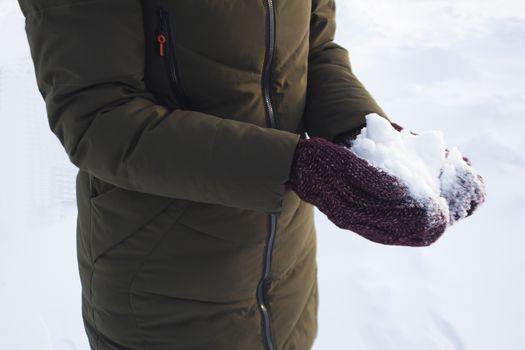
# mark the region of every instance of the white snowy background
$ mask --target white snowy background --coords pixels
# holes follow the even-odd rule
[[[353,70],[389,116],[401,125],[414,131],[443,130],[447,146],[458,146],[485,178],[489,198],[475,215],[454,225],[432,246],[420,248],[383,246],[336,227],[316,209],[320,297],[319,328],[314,350],[435,350],[518,350],[525,349],[525,187],[525,82],[525,2],[521,0],[337,0],[337,28],[336,41],[348,49]],[[89,348],[82,324],[75,240],[76,211],[74,181],[76,171],[48,126],[43,101],[38,92],[24,28],[24,19],[15,0],[0,0],[0,181],[2,185],[0,201],[0,349],[41,349],[64,350]]]

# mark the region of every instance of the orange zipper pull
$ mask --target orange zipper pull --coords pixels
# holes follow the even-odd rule
[[[166,37],[162,34],[158,34],[157,37],[157,41],[159,44],[159,53],[162,58],[164,55],[164,45],[166,41]]]

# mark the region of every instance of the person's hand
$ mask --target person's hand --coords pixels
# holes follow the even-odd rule
[[[449,207],[449,226],[455,223],[459,220],[470,216],[486,199],[486,190],[484,180],[472,167],[470,159],[462,155],[455,149],[451,152],[449,149],[445,148],[445,155],[446,161],[441,171],[440,177],[441,187],[441,196],[446,199]],[[350,149],[355,139],[361,132],[361,128],[341,133],[334,138],[334,143],[338,144]],[[395,122],[390,122],[393,128],[399,132],[405,129]],[[417,133],[410,131],[411,134],[418,135]]]
[[[429,198],[427,201],[418,201],[411,197],[407,188],[394,177],[375,167],[346,148],[320,137],[315,137],[308,139],[300,139],[295,152],[290,176],[285,188],[295,191],[301,199],[314,205],[330,219],[339,228],[350,230],[374,242],[391,245],[418,246],[428,246],[437,240],[447,228],[447,215],[440,206]]]
[[[440,181],[441,179],[441,196],[445,198],[449,206],[449,224],[451,225],[464,218],[471,216],[476,209],[486,200],[486,190],[484,180],[481,175],[477,174],[472,167],[472,163],[468,157],[461,155],[462,162],[456,149],[451,152],[448,148],[445,148],[445,156],[447,160],[456,158],[456,162],[446,162],[444,166],[441,170]],[[392,121],[391,124],[397,131],[401,132],[404,128]],[[453,174],[452,178],[444,176],[448,174]],[[411,131],[412,134],[417,135],[417,134]]]
[[[440,177],[441,189],[441,196],[445,198],[449,206],[450,226],[459,220],[470,216],[486,199],[486,190],[484,180],[472,167],[470,161],[464,157],[462,159],[456,148],[451,151],[447,150],[446,155],[447,162],[442,166]]]

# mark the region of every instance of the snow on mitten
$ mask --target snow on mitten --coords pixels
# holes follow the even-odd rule
[[[483,178],[473,169],[470,160],[462,155],[456,148],[450,150],[444,147],[444,142],[442,134],[434,131],[420,134],[405,130],[399,125],[385,119],[378,115],[371,114],[366,116],[367,120],[367,126],[360,129],[356,136],[354,132],[340,134],[336,139],[349,150],[361,157],[370,160],[373,164],[399,179],[411,188],[413,195],[420,194],[433,197],[435,202],[440,204],[448,213],[449,226],[461,219],[470,216],[481,203],[485,202],[486,194]]]
[[[342,145],[348,148],[351,148],[352,144],[355,139],[362,131],[362,127],[358,128],[344,132],[339,134],[334,137],[333,142],[337,144]],[[392,127],[399,132],[405,129],[398,124],[394,122],[390,122]],[[463,160],[469,165],[472,165],[470,160],[466,156],[462,156]],[[414,135],[419,135],[411,130],[410,133]],[[448,154],[449,150],[445,149],[446,154]],[[371,113],[374,114],[376,113]]]
[[[441,196],[447,200],[449,206],[450,224],[451,225],[458,221],[471,215],[479,205],[485,201],[486,197],[486,191],[483,178],[473,169],[472,164],[469,158],[463,155],[455,147],[452,151],[445,147],[445,161],[442,167],[440,176],[441,182]],[[403,127],[391,121],[391,125],[398,131],[401,132]],[[417,135],[417,134],[411,131],[412,134]]]
[[[348,148],[351,148],[353,142],[357,136],[361,133],[363,127],[358,128],[346,131],[337,135],[332,139],[335,144],[342,145]],[[397,131],[402,132],[400,131],[404,129],[401,126],[393,122],[390,122],[391,124]],[[411,132],[412,134],[416,135],[415,133]]]
[[[391,125],[399,132],[401,132],[404,128],[398,124],[394,122],[391,122]],[[466,156],[462,156],[462,158],[467,164],[471,166],[472,165],[470,160]],[[445,154],[448,155],[449,151],[446,147],[445,150]],[[410,132],[410,133],[417,136],[418,134],[411,131]]]
[[[483,178],[477,173],[470,162],[465,161],[465,157],[462,157],[456,147],[451,150],[446,152],[446,159],[442,167],[440,176],[441,184],[441,196],[447,200],[449,207],[450,223],[451,225],[458,221],[471,215],[486,199],[486,191]]]
[[[315,137],[308,139],[299,139],[294,156],[290,177],[285,185],[287,189],[293,189],[301,199],[314,205],[330,219],[339,228],[350,230],[369,240],[386,245],[427,246],[436,241],[446,229],[448,220],[448,213],[430,199],[426,200],[416,200],[399,180],[378,168],[371,165],[367,160],[360,158],[343,146],[335,144],[321,137]]]

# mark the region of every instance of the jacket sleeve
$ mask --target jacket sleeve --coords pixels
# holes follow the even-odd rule
[[[159,104],[144,84],[145,42],[141,4],[138,0],[17,0],[25,17],[25,29],[35,70],[38,88],[45,102],[48,120],[52,132],[57,136],[74,165],[113,185],[130,190],[183,199],[275,213],[281,213],[284,184],[289,177],[294,151],[301,135],[281,130],[261,127],[254,124],[178,108],[172,110]]]
[[[335,12],[336,8],[335,0],[312,0],[312,8],[310,26],[308,65],[307,92],[305,111],[303,116],[306,131],[310,137],[317,136],[333,141],[335,136],[344,132],[359,129],[366,124],[365,116],[370,113],[376,113],[381,116],[390,119],[363,85],[357,78],[352,71],[347,49],[334,42],[336,26]]]

